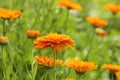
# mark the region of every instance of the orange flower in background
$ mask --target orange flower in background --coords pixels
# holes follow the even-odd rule
[[[73,44],[74,46],[74,42],[71,38],[71,37],[68,36],[63,34],[51,33],[53,34],[49,34],[49,35],[37,38],[34,42],[34,45],[36,49],[41,49],[39,48],[44,49],[45,49],[49,47],[51,47],[53,52],[56,50],[57,50],[59,54],[60,50],[60,49],[65,50],[64,47],[66,46],[70,48],[72,48]]]
[[[101,67],[104,69],[107,69],[113,72],[117,72],[120,71],[120,66],[109,64],[105,64]]]
[[[78,73],[86,73],[84,72],[89,71],[97,68],[97,64],[96,66],[94,62],[85,62],[78,60],[70,59],[69,61],[65,62],[65,66],[66,66],[73,69]]]
[[[63,65],[63,60],[57,59],[56,61],[56,65],[61,66]]]
[[[12,11],[11,16],[11,18],[18,18],[23,14],[19,11]]]
[[[7,10],[6,9],[0,8],[0,18],[8,19],[9,18],[18,18],[23,14],[19,11]]]
[[[106,4],[105,7],[105,8],[109,10],[114,14],[119,13],[120,11],[120,5],[119,5],[112,3],[108,3],[110,4]]]
[[[94,17],[87,17],[86,20],[95,27],[99,27],[106,26],[108,25],[107,21],[104,20],[100,18]]]
[[[76,10],[81,11],[82,9],[81,5],[77,3],[73,2],[70,0],[61,0],[59,4],[60,7],[67,7],[65,8]]]
[[[26,33],[28,37],[33,39],[37,38],[40,34],[40,32],[35,30],[27,30]]]
[[[76,80],[72,78],[64,78],[66,79],[62,79],[65,80]]]
[[[0,45],[4,45],[8,44],[8,37],[6,37],[0,36]]]
[[[119,78],[120,78],[120,71],[119,71],[114,74]]]
[[[96,31],[99,36],[104,37],[107,35],[107,32],[104,30],[100,28],[99,28],[97,29],[96,30]]]
[[[54,63],[54,62],[53,58],[48,58],[48,56],[36,56],[36,62],[38,62],[39,63],[41,67],[53,67]]]
[[[40,67],[53,67],[54,65],[54,59],[52,58],[47,57],[49,56],[36,56],[35,60],[36,58],[36,63],[37,61],[40,65]],[[61,66],[63,62],[62,60],[58,59],[56,61],[56,65],[59,66]]]

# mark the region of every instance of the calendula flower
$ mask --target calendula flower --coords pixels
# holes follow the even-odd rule
[[[1,46],[8,44],[8,37],[0,36],[0,45],[3,45]]]
[[[28,37],[29,38],[36,39],[40,34],[40,32],[35,30],[27,30],[26,33]]]
[[[106,69],[112,71],[112,72],[116,72],[120,71],[120,66],[109,64],[105,64],[101,67],[104,69]]]
[[[119,78],[120,78],[120,71],[119,71],[114,74]]]
[[[94,17],[87,17],[86,20],[95,27],[99,27],[106,26],[108,25],[107,21],[104,20],[100,18]]]
[[[104,30],[100,28],[97,28],[96,31],[99,36],[104,37],[107,35],[107,32]]]
[[[37,61],[40,65],[40,67],[45,67],[49,68],[54,66],[54,59],[52,58],[47,57],[49,56],[36,56],[35,60],[36,58],[36,63]],[[63,61],[59,59],[56,60],[56,65],[61,66],[63,63]]]
[[[18,18],[23,14],[19,11],[7,10],[2,8],[0,8],[0,17],[5,19],[12,18]]]
[[[65,7],[69,9],[81,11],[82,9],[81,5],[77,3],[73,2],[70,0],[61,0],[59,4],[60,7]]]
[[[68,36],[63,34],[52,33],[50,34],[49,35],[37,38],[34,42],[34,45],[36,49],[41,49],[39,48],[44,49],[45,49],[49,47],[51,47],[53,52],[56,50],[57,50],[59,54],[60,50],[60,49],[64,50],[64,47],[67,46],[71,48],[74,44],[74,42],[71,38],[71,37]]]
[[[70,59],[69,61],[65,62],[65,66],[66,66],[73,69],[78,73],[86,73],[84,72],[89,71],[97,68],[97,64],[96,66],[94,62],[85,62],[80,60]]]
[[[115,3],[110,3],[108,4],[107,5],[106,3],[105,8],[109,10],[114,14],[116,14],[120,12],[120,5],[114,4]]]
[[[63,65],[63,60],[57,59],[56,61],[56,65],[61,66]]]
[[[64,78],[66,79],[62,79],[65,80],[76,80],[72,78]]]
[[[11,16],[11,18],[18,18],[23,14],[19,11],[12,11]]]

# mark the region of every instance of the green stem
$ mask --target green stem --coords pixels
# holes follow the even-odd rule
[[[3,36],[6,36],[6,30],[5,21],[7,20],[3,19]]]
[[[56,53],[53,53],[54,59],[54,80],[56,80]]]
[[[33,73],[34,63],[34,48],[32,44],[32,48],[31,59],[31,70],[32,80],[34,80],[34,76],[33,78],[34,75]],[[32,41],[33,43],[33,40]]]
[[[2,80],[6,79],[6,72],[5,69],[6,71],[6,67],[5,60],[6,62],[5,58],[4,47],[4,46],[2,46],[2,50],[3,62],[3,69],[4,79]]]
[[[66,28],[64,30],[66,31],[68,27],[67,25],[68,25],[69,13],[69,9],[67,9],[66,17],[65,22],[64,28]]]
[[[93,46],[93,43],[95,34],[95,30],[94,28],[93,33],[91,39],[89,43],[89,47],[86,58],[84,59],[87,60],[89,59],[89,56]]]
[[[47,71],[46,69],[45,76],[45,80],[47,80]]]
[[[115,74],[113,73],[115,72],[110,72],[110,76],[109,74],[110,78],[110,80],[117,80],[117,78]]]
[[[107,28],[107,32],[110,33],[110,31],[114,26],[114,24],[116,20],[115,18],[116,18],[114,14],[113,13],[111,25]]]

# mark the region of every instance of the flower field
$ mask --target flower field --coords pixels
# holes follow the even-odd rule
[[[0,65],[1,63],[0,70],[0,80],[120,80],[120,1],[118,0],[60,0],[1,0],[0,3]]]

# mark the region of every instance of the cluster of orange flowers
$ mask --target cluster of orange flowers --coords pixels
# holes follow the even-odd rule
[[[0,36],[0,45],[3,45],[1,46],[8,44],[8,37]]]
[[[18,18],[23,14],[19,11],[7,10],[2,8],[0,8],[0,17],[5,19],[12,18]]]
[[[36,39],[40,34],[40,32],[39,31],[31,30],[27,30],[26,33],[28,37],[29,38]]]
[[[73,2],[70,0],[61,0],[59,4],[60,7],[65,7],[69,9],[81,11],[82,9],[81,5],[77,3]]]
[[[53,53],[56,49],[57,50],[59,54],[60,50],[61,49],[65,51],[64,47],[67,46],[71,48],[72,48],[73,44],[74,46],[74,42],[71,38],[71,37],[68,36],[63,34],[52,33],[50,34],[49,35],[37,38],[34,42],[34,45],[36,49],[41,49],[39,48],[45,49],[49,47],[52,48]]]
[[[114,4],[115,3],[110,3],[106,5],[105,8],[109,10],[114,14],[116,14],[120,12],[120,5]]]

